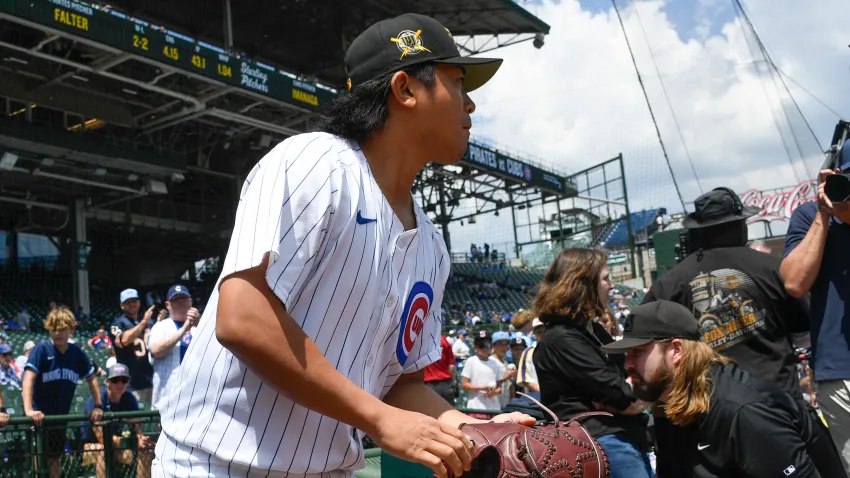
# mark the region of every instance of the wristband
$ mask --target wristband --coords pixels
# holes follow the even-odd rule
[[[101,409],[99,410],[103,411],[103,409],[102,405],[95,404],[93,408],[96,409]]]

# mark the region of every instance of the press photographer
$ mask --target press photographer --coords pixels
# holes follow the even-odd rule
[[[790,220],[781,268],[786,290],[797,298],[811,292],[811,331],[814,371],[819,406],[829,425],[829,430],[844,460],[846,470],[850,471],[850,369],[850,332],[847,321],[850,317],[850,212],[850,148],[845,142],[850,134],[850,123],[841,121],[838,125],[823,169],[819,173],[818,202],[807,203],[797,208]]]

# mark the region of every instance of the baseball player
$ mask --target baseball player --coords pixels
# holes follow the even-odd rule
[[[348,477],[364,464],[362,439],[367,433],[382,449],[398,457],[427,465],[440,477],[470,469],[472,443],[457,427],[477,421],[454,409],[424,384],[424,367],[440,358],[441,302],[450,262],[444,241],[410,193],[415,177],[428,162],[453,163],[461,158],[467,146],[474,104],[467,94],[493,77],[502,60],[461,57],[449,31],[432,18],[408,13],[373,25],[352,42],[345,58],[349,92],[336,100],[319,125],[322,132],[293,136],[274,148],[251,170],[242,188],[231,241],[219,280],[204,311],[161,414],[163,430],[157,444],[153,475],[163,477],[254,476],[328,478]],[[533,424],[533,417],[512,413],[495,419]]]

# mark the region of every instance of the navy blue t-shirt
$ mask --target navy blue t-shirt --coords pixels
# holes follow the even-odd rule
[[[139,410],[139,404],[135,397],[132,393],[128,392],[123,393],[118,403],[114,403],[109,401],[108,395],[106,387],[101,387],[101,400],[104,412],[130,412]],[[81,436],[85,442],[96,442],[95,437],[90,427],[83,427],[81,431]],[[85,407],[84,413],[88,415],[94,410],[94,402],[93,397],[89,397]],[[112,433],[114,435],[120,433],[120,427],[118,423],[113,423],[109,426],[114,426]]]
[[[69,344],[65,353],[60,353],[52,343],[47,340],[38,344],[32,349],[25,368],[38,374],[35,382],[33,394],[33,409],[40,411],[46,415],[61,415],[69,413],[78,382],[91,376],[94,372],[94,368],[85,353],[75,344]]]
[[[110,334],[118,363],[126,364],[129,369],[131,379],[130,386],[135,390],[144,390],[152,387],[153,379],[153,368],[149,360],[149,355],[147,346],[145,342],[145,332],[135,339],[134,343],[125,347],[118,347],[118,337],[124,332],[133,329],[140,321],[134,321],[122,314],[115,319],[111,325],[110,330]],[[147,328],[150,329],[152,323],[148,322]]]
[[[814,376],[817,381],[827,380],[850,379],[850,226],[831,218],[819,274],[811,289],[810,315]],[[802,205],[796,209],[790,220],[784,254],[785,258],[804,239],[817,214],[817,204],[813,202]]]

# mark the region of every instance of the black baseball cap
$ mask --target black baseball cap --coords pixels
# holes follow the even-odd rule
[[[347,85],[349,90],[358,85],[387,73],[396,72],[411,66],[428,62],[461,66],[465,71],[464,89],[468,92],[473,91],[489,81],[502,64],[503,59],[467,57],[461,56],[450,31],[435,19],[424,15],[409,13],[373,24],[357,37],[348,48],[344,61],[348,78]]]
[[[690,310],[678,303],[662,300],[640,305],[632,310],[630,315],[623,320],[623,338],[602,347],[603,351],[610,354],[615,353],[625,353],[628,349],[645,345],[653,341],[676,338],[694,340],[700,340],[698,322]]]

